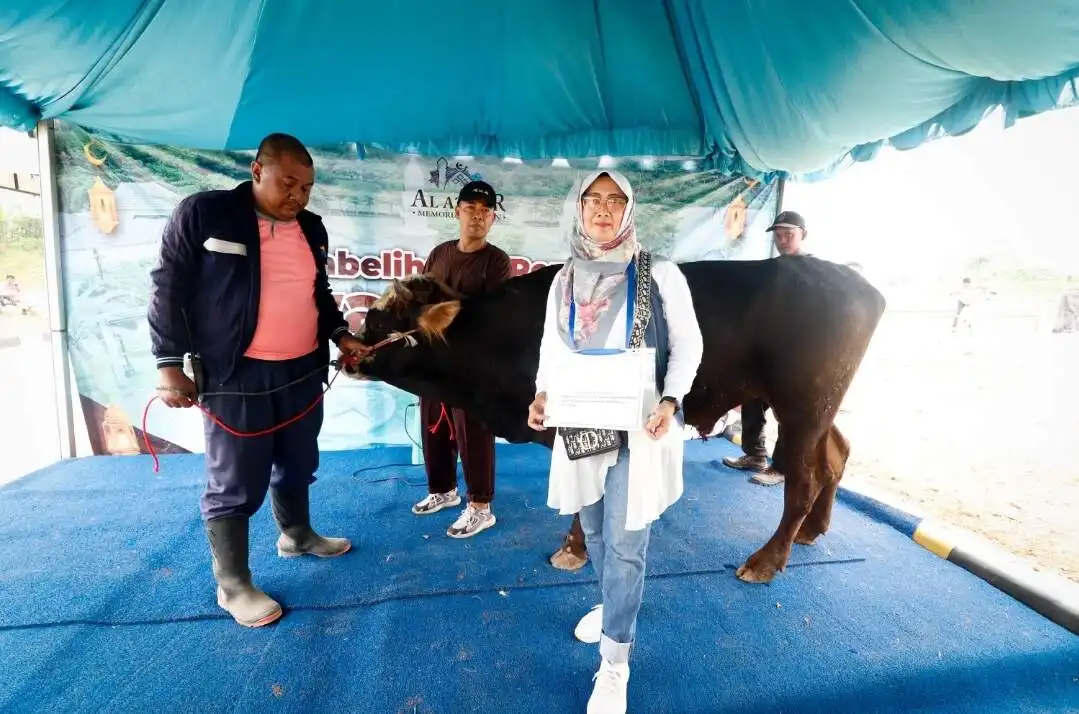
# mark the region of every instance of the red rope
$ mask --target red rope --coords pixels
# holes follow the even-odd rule
[[[431,434],[435,434],[445,419],[448,426],[450,438],[452,441],[456,441],[455,429],[452,419],[447,411],[444,403],[440,404],[441,410],[438,421],[432,426],[428,427],[428,429]]]
[[[298,414],[285,421],[265,429],[251,432],[245,432],[234,429],[225,423],[208,409],[197,402],[193,404],[214,423],[228,433],[234,436],[242,438],[252,438],[267,435],[285,428],[299,421],[313,410],[324,398],[343,368],[349,365],[355,364],[359,361],[350,355],[341,355],[336,364],[337,370],[325,388],[314,401]],[[154,402],[160,400],[160,395],[155,395],[147,402],[142,419],[142,428],[144,443],[153,460],[153,473],[158,473],[160,469],[160,464],[158,456],[151,442],[147,424],[149,411]],[[411,332],[387,338],[372,346],[371,352],[391,343],[408,337]],[[445,410],[443,406],[443,415]]]
[[[326,389],[321,392],[319,396],[302,411],[298,414],[285,421],[265,429],[249,432],[239,431],[226,424],[206,407],[196,402],[194,405],[214,423],[228,433],[234,436],[242,438],[252,438],[267,435],[285,428],[297,422],[308,414],[321,402],[340,373],[339,368],[328,384]],[[154,402],[160,400],[160,395],[155,395],[148,402],[144,410],[142,422],[142,428],[144,443],[153,460],[153,473],[158,473],[160,469],[160,464],[158,456],[151,442],[147,425],[149,411]]]

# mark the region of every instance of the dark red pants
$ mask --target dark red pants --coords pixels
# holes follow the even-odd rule
[[[420,407],[422,430],[422,444],[429,489],[430,493],[445,493],[457,487],[456,463],[460,453],[469,500],[482,503],[492,502],[494,495],[494,437],[485,426],[458,409],[443,408],[441,402],[420,398]]]

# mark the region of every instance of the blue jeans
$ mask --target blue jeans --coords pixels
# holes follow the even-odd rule
[[[637,617],[643,598],[646,558],[650,532],[650,525],[639,531],[629,531],[625,529],[628,498],[629,455],[627,446],[622,446],[616,464],[609,469],[606,477],[604,495],[597,503],[583,507],[580,512],[580,521],[585,536],[587,551],[600,582],[603,606],[600,651],[603,657],[613,663],[628,663],[635,637]]]

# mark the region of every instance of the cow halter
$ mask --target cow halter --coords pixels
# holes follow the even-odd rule
[[[383,340],[371,347],[373,351],[381,347],[401,340],[405,341],[408,347],[415,347],[418,343],[417,339],[412,335],[417,330],[410,330],[404,333],[398,332],[392,332]]]
[[[369,354],[373,353],[381,348],[400,341],[404,341],[408,347],[415,347],[418,343],[417,339],[413,336],[417,330],[413,329],[405,332],[391,332],[382,340],[369,347]]]

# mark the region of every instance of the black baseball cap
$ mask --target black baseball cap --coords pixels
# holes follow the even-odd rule
[[[472,181],[462,187],[458,197],[458,202],[477,202],[482,204],[491,209],[496,208],[496,194],[493,188],[485,181]]]
[[[805,220],[799,213],[792,211],[783,211],[777,215],[774,221],[766,230],[766,232],[771,232],[778,228],[799,228],[805,231],[807,230]]]

